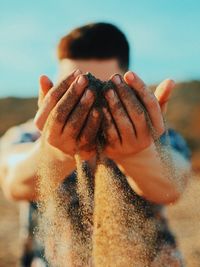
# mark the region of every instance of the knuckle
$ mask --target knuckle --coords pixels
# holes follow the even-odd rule
[[[56,111],[52,111],[50,114],[49,119],[50,122],[54,122],[58,120],[59,116],[59,112],[55,110]]]
[[[146,125],[147,121],[147,120],[146,116],[144,112],[140,113],[137,113],[136,116],[135,115],[132,121],[134,121],[135,124],[136,122],[138,126],[138,124],[141,125]]]
[[[65,134],[65,139],[69,140],[71,142],[75,142],[77,129],[77,124],[73,122],[69,121],[68,121],[63,130],[64,136]]]
[[[78,136],[80,133],[82,124],[79,124],[81,123],[77,120],[70,121],[72,120],[68,121],[65,127],[67,131],[68,135],[69,136],[74,139],[77,138],[78,138]]]
[[[136,120],[138,118],[139,119],[143,119],[144,115],[145,117],[145,112],[143,107],[141,106],[139,102],[137,102],[136,104],[135,102],[134,108],[134,112],[133,110],[132,115],[136,117]]]
[[[61,105],[52,113],[52,118],[53,120],[58,122],[63,123],[66,121],[67,115],[68,113],[67,106]]]
[[[70,84],[70,79],[68,79],[68,76],[67,78],[63,80],[58,84],[56,92],[57,91],[63,92],[67,90]]]
[[[143,98],[144,97],[145,97],[147,93],[147,88],[146,84],[142,83],[141,85],[140,83],[139,90],[139,91]]]
[[[57,90],[52,90],[54,91],[51,91],[49,95],[51,103],[52,102],[57,102],[59,99],[59,95]]]
[[[120,109],[121,111],[122,105],[121,107],[121,102],[118,100],[116,100],[112,102],[111,105],[111,106],[113,113],[118,112]]]
[[[67,88],[68,87],[69,87],[71,83],[75,80],[75,78],[72,72],[68,77],[67,76],[65,80],[64,78],[63,85],[63,86]]]
[[[152,108],[157,108],[158,107],[158,103],[154,95],[152,94],[150,94],[149,107]]]

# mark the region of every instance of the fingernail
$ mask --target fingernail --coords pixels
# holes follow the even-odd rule
[[[114,83],[118,85],[119,84],[122,82],[121,77],[119,75],[115,75],[113,78]]]
[[[132,81],[136,78],[135,77],[133,73],[133,72],[130,71],[126,74],[128,74],[128,79]]]
[[[106,95],[109,97],[107,98],[113,99],[115,95],[114,91],[113,90],[109,90]]]
[[[99,114],[97,110],[93,110],[93,113],[92,114],[94,118],[96,118],[100,115]]]
[[[92,92],[89,90],[87,90],[83,96],[81,100],[81,101],[90,100],[93,96]]]
[[[84,76],[81,75],[78,79],[77,83],[80,85],[84,85],[86,80],[84,77]]]
[[[76,77],[80,74],[81,74],[81,71],[78,69],[74,71],[73,76]]]
[[[103,106],[103,111],[106,116],[108,113],[107,109],[104,107]]]

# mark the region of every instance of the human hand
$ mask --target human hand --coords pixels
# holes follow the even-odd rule
[[[95,142],[98,129],[99,129],[101,117],[99,111],[91,107],[94,101],[94,94],[87,88],[88,82],[86,75],[80,75],[80,71],[71,74],[62,82],[56,86],[52,87],[46,94],[39,102],[40,106],[35,118],[35,123],[42,132],[42,138],[44,143],[58,149],[60,151],[67,155],[73,156],[77,153],[79,153],[82,159],[89,159],[96,151],[96,146]],[[44,80],[42,85],[44,88]]]
[[[158,99],[156,97],[147,87],[144,83],[136,74],[129,71],[124,76],[124,80],[118,75],[114,75],[111,80],[115,83],[115,87],[108,90],[105,94],[105,96],[108,102],[109,110],[104,107],[103,111],[108,123],[107,132],[108,144],[105,149],[105,155],[115,160],[116,160],[125,156],[133,155],[143,150],[151,145],[153,141],[152,133],[147,118],[149,118],[151,124],[158,138],[163,133],[165,129],[162,114],[166,108],[166,105],[174,85],[173,81],[169,80],[166,80],[159,85],[156,92]]]

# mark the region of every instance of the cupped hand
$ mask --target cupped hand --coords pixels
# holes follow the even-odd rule
[[[108,104],[108,108],[102,108],[107,121],[107,139],[108,143],[104,152],[106,156],[115,160],[125,156],[134,155],[139,152],[150,146],[153,142],[152,129],[153,128],[154,135],[156,134],[157,138],[164,133],[165,129],[162,113],[166,108],[166,105],[174,85],[173,80],[166,80],[159,85],[155,93],[155,94],[148,88],[139,76],[130,71],[125,74],[123,79],[119,74],[114,75],[111,79],[114,84],[114,88],[110,88],[105,94]]]
[[[94,100],[94,94],[88,87],[88,80],[86,75],[83,75],[78,72],[74,72],[59,84],[48,89],[43,94],[41,97],[39,109],[35,118],[35,123],[42,133],[42,139],[45,144],[50,145],[67,155],[73,156],[77,153],[79,153],[82,159],[88,160],[96,151],[96,136],[99,129],[101,118],[100,112],[92,107]],[[42,84],[43,90],[46,79],[46,88],[49,83],[46,78],[43,78]]]

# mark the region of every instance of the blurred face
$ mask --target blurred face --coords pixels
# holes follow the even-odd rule
[[[112,75],[116,73],[123,75],[124,71],[120,68],[117,60],[116,59],[112,59],[100,60],[96,59],[86,60],[87,59],[81,60],[68,59],[64,59],[60,61],[58,77],[58,81],[60,81],[63,79],[75,69],[80,69],[83,73],[90,72],[97,78],[104,81],[109,80]]]

